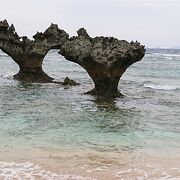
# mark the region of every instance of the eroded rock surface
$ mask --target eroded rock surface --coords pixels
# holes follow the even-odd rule
[[[20,69],[18,74],[15,75],[14,78],[20,80],[28,82],[52,82],[53,78],[50,77],[43,71],[42,66],[43,60],[46,55],[50,49],[60,49],[60,54],[64,56],[68,60],[77,63],[85,69],[93,80],[95,87],[94,89],[88,92],[88,93],[100,96],[107,97],[115,97],[122,96],[118,90],[118,84],[121,77],[128,67],[134,63],[141,60],[145,54],[145,50],[143,45],[136,41],[130,43],[124,40],[119,40],[115,38],[111,37],[96,37],[94,38],[90,37],[86,30],[82,28],[77,31],[78,36],[69,38],[69,36],[64,30],[60,30],[57,25],[53,24],[44,32],[38,32],[33,36],[34,40],[30,40],[25,36],[21,37],[16,33],[14,25],[9,26],[8,22],[5,20],[0,22],[0,49],[11,57],[18,64]],[[63,84],[75,84],[74,82],[70,82],[68,78]]]
[[[73,37],[68,40],[62,45],[59,53],[64,56],[68,60],[77,63],[85,69],[93,80],[95,87],[94,89],[88,92],[88,93],[102,96],[107,97],[115,97],[122,96],[118,90],[118,84],[121,77],[128,67],[134,63],[141,60],[145,54],[145,50],[143,45],[136,41],[130,43],[124,40],[119,40],[115,38],[111,37],[98,37],[92,38],[88,35],[87,31],[83,28],[77,31],[78,35],[79,36]]]
[[[57,25],[53,24],[43,33],[41,33],[37,32],[37,34],[33,36],[34,40],[29,40],[26,36],[20,37],[18,35],[15,31],[14,25],[9,26],[8,22],[5,19],[4,21],[0,21],[0,49],[11,57],[18,64],[20,69],[19,73],[14,76],[14,78],[20,80],[28,82],[50,82],[54,79],[50,77],[43,71],[42,67],[42,63],[44,58],[50,49],[59,49],[62,45],[69,37],[69,35],[64,31],[59,29]]]
[[[71,79],[70,80],[67,76],[64,80],[63,85],[68,86],[75,86],[80,85],[80,84]]]

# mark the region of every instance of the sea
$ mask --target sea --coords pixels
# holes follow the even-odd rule
[[[78,86],[64,86],[60,84],[47,83],[43,84],[39,83],[30,83],[20,82],[13,79],[13,75],[17,73],[19,69],[16,63],[7,55],[0,51],[0,180],[72,180],[136,180],[157,179],[180,180],[180,50],[176,49],[147,49],[146,54],[142,61],[136,63],[129,67],[122,77],[119,83],[119,89],[125,98],[119,98],[108,100],[101,99],[84,93],[90,90],[94,87],[93,83],[91,79],[83,68],[76,64],[68,61],[63,56],[59,55],[57,50],[51,50],[46,56],[43,63],[43,68],[46,73],[61,82],[67,77],[81,84]]]

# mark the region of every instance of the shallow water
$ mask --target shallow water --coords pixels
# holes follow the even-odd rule
[[[55,179],[85,179],[89,178],[104,179],[133,179],[162,178],[166,179],[171,178],[180,178],[180,84],[180,50],[159,50],[155,49],[148,50],[146,55],[142,61],[135,64],[126,71],[119,84],[122,93],[126,95],[123,99],[117,99],[105,102],[89,95],[82,94],[94,87],[92,81],[84,70],[76,64],[66,61],[55,51],[49,52],[45,59],[43,68],[48,75],[53,76],[56,80],[61,81],[67,76],[82,84],[76,87],[64,87],[58,84],[38,84],[22,83],[12,79],[13,74],[17,72],[18,68],[11,58],[0,52],[0,142],[0,177],[11,176],[9,177],[21,176],[20,172],[24,172],[24,178],[49,179],[50,176]],[[32,165],[32,169],[28,167]],[[20,166],[20,170],[16,169]]]

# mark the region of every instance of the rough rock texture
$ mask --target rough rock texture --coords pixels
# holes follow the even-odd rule
[[[8,22],[5,20],[0,22],[0,49],[11,57],[18,64],[20,69],[19,73],[14,76],[14,78],[20,80],[28,82],[52,82],[53,78],[50,77],[43,71],[42,66],[43,60],[45,56],[50,49],[60,49],[60,54],[64,56],[68,60],[77,63],[85,69],[93,80],[95,88],[88,93],[104,97],[116,97],[121,95],[118,90],[118,84],[121,77],[128,67],[134,63],[141,60],[144,56],[145,52],[144,46],[140,45],[137,41],[130,43],[124,40],[119,40],[115,38],[111,37],[96,37],[94,38],[90,37],[84,28],[82,28],[77,31],[78,35],[77,37],[73,37],[69,39],[69,35],[64,31],[59,29],[57,25],[53,24],[47,29],[44,33],[38,32],[33,36],[34,40],[30,40],[25,36],[19,37],[15,30],[14,25],[9,26]],[[64,80],[64,84],[76,84],[68,79]]]
[[[5,19],[4,21],[0,21],[0,49],[11,57],[18,64],[20,69],[19,73],[14,76],[14,78],[20,80],[30,82],[50,82],[54,79],[50,77],[43,71],[42,66],[42,64],[43,60],[47,53],[50,49],[59,49],[62,45],[69,37],[69,35],[64,31],[59,29],[57,25],[53,24],[43,33],[41,33],[37,32],[37,34],[33,36],[34,40],[29,40],[26,36],[20,37],[18,35],[15,31],[14,25],[9,26],[8,22]]]
[[[81,85],[79,83],[75,82],[76,81],[69,79],[67,76],[64,80],[63,85],[68,86],[74,86]]]
[[[78,35],[77,37],[73,37],[68,40],[62,45],[59,53],[64,56],[68,60],[77,63],[85,69],[93,80],[94,84],[95,84],[95,88],[88,93],[101,96],[108,97],[114,97],[121,96],[118,90],[118,84],[121,77],[128,67],[134,63],[141,60],[145,54],[144,46],[140,45],[137,41],[129,43],[124,40],[119,40],[115,38],[111,37],[99,37],[91,38],[83,27],[77,31]]]

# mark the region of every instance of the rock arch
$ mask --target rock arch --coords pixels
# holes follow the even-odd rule
[[[20,37],[18,35],[15,31],[15,29],[13,25],[9,26],[8,22],[5,19],[4,21],[0,21],[0,49],[11,57],[18,65],[20,69],[18,74],[17,74],[13,77],[18,80],[30,82],[52,82],[53,78],[49,76],[43,71],[42,66],[43,60],[46,55],[50,49],[59,49],[62,45],[69,37],[69,35],[64,31],[59,29],[57,25],[53,24],[43,33],[41,33],[37,32],[37,34],[33,36],[34,40],[29,40],[26,36]]]

